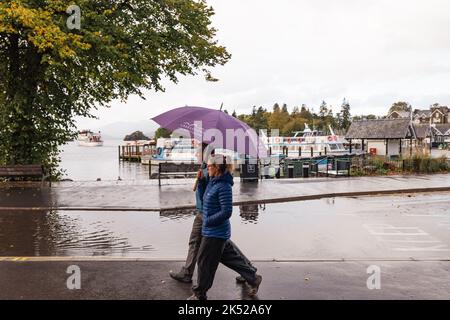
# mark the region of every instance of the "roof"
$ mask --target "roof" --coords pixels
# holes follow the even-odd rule
[[[413,124],[414,129],[416,134],[416,137],[420,139],[424,139],[431,136],[431,128],[429,124]]]
[[[354,121],[351,125],[346,135],[346,139],[402,139],[409,138],[411,134],[411,121],[408,119],[383,119],[381,120],[370,120]]]
[[[395,110],[390,113],[389,112],[388,118],[391,118],[394,113],[397,113],[399,116],[399,118],[408,118],[408,120],[411,116],[410,112],[408,111],[399,111]]]
[[[422,117],[420,116],[430,117],[431,115],[431,110],[415,110],[414,113],[416,117]]]
[[[448,124],[435,124],[432,126],[435,130],[433,131],[437,134],[444,135],[450,135],[450,123],[446,123]]]

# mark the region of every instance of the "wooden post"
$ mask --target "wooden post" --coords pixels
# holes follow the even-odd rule
[[[315,157],[314,156],[313,153],[314,155],[313,151],[313,147],[311,147],[311,158]]]
[[[327,154],[327,148],[326,146],[324,151],[325,157]]]
[[[352,139],[349,139],[350,145],[350,149],[349,150],[351,155],[352,151]]]
[[[161,186],[161,163],[159,163],[158,179],[159,186]]]
[[[299,158],[301,158],[302,154],[302,150],[300,145],[299,147],[299,151],[298,155],[299,153]]]
[[[121,148],[122,147],[118,146],[118,157],[120,163],[121,157]]]
[[[412,157],[413,150],[412,143],[412,138],[410,138],[410,157]]]
[[[386,143],[386,157],[388,157],[389,153],[389,139],[385,139]]]
[[[149,161],[148,159],[148,177],[151,181],[152,177],[152,159],[151,156]]]

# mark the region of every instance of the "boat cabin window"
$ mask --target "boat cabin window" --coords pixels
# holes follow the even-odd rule
[[[339,147],[335,144],[329,144],[329,148],[332,150],[337,150],[338,148]]]

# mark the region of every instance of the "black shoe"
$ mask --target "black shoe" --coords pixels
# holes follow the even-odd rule
[[[180,282],[185,283],[192,283],[192,277],[187,275],[183,272],[175,273],[171,270],[169,273],[170,277]]]
[[[252,297],[256,295],[258,293],[259,287],[262,281],[262,276],[258,275],[256,275],[256,278],[255,283],[251,284],[249,284],[249,287],[250,289],[248,293],[249,296]]]
[[[241,276],[237,276],[236,278],[236,282],[242,284],[246,282],[246,279],[245,278]]]

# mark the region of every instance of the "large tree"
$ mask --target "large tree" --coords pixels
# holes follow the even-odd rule
[[[176,83],[179,75],[192,75],[200,70],[204,72],[207,79],[212,79],[208,68],[226,63],[230,57],[225,48],[219,45],[215,39],[216,31],[211,25],[211,17],[215,12],[202,0],[77,0],[76,4],[81,8],[81,28],[69,30],[67,22],[69,15],[65,12],[74,1],[62,0],[13,0],[0,2],[0,164],[19,164],[42,163],[55,169],[58,161],[58,147],[75,135],[74,117],[78,116],[91,117],[93,109],[106,106],[114,99],[126,100],[129,95],[134,94],[143,97],[143,90],[163,91],[162,81],[167,78]]]
[[[324,131],[328,131],[328,127],[329,125],[333,126],[334,124],[332,109],[331,107],[329,108],[326,102],[324,101],[323,100],[319,108],[318,120],[316,124],[318,129]]]
[[[408,102],[401,101],[393,103],[391,107],[390,106],[389,114],[395,111],[406,112],[407,112],[411,111],[411,107],[409,103]]]
[[[273,107],[273,111],[270,115],[268,119],[268,125],[271,130],[279,130],[280,134],[283,134],[283,128],[289,120],[289,114],[287,110],[287,106],[285,104],[281,109],[278,103],[276,103]]]
[[[345,131],[349,128],[351,124],[351,120],[350,105],[347,99],[344,98],[343,102],[341,106],[340,119],[341,120],[340,123],[339,129],[343,129]]]

